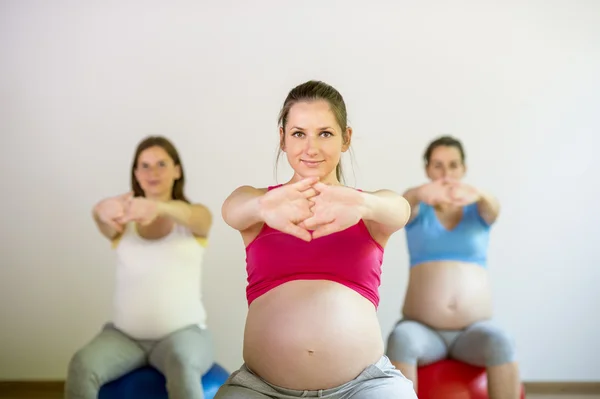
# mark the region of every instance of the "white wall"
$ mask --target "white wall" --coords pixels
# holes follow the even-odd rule
[[[220,362],[232,371],[240,365],[243,327],[246,315],[244,253],[240,237],[220,219],[220,204],[240,184],[271,185],[277,139],[276,116],[289,88],[313,77],[332,83],[345,97],[354,131],[354,177],[347,161],[350,182],[364,189],[387,187],[400,191],[424,181],[420,158],[426,142],[442,132],[456,134],[466,143],[470,182],[496,192],[503,204],[503,214],[493,233],[490,256],[498,320],[516,335],[525,380],[600,380],[598,305],[600,214],[597,207],[600,168],[594,157],[598,151],[600,122],[600,4],[593,1],[542,1],[516,5],[461,1],[393,2],[251,2],[137,2],[10,0],[0,2],[0,109],[2,196],[0,291],[0,379],[64,379],[68,358],[95,333],[109,316],[114,255],[95,229],[89,213],[98,199],[128,190],[128,170],[136,143],[148,133],[169,135],[181,151],[188,176],[188,194],[207,205],[217,214],[204,275],[205,297]],[[398,316],[407,280],[407,257],[403,231],[389,242],[385,259],[379,316],[386,336]],[[282,165],[279,181],[288,177]]]

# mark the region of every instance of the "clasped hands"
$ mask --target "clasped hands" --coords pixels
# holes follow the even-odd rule
[[[423,202],[433,206],[445,204],[459,206],[465,206],[478,201],[481,199],[481,194],[477,189],[458,180],[447,178],[442,178],[422,186],[419,190],[419,196]]]
[[[143,197],[134,197],[132,192],[109,198],[100,202],[96,207],[96,213],[101,221],[115,229],[118,232],[122,232],[125,224],[134,221],[144,226],[153,222],[161,214],[161,202],[150,200]]]
[[[365,209],[365,202],[363,194],[359,191],[347,187],[322,184],[317,177],[310,177],[297,182],[279,187],[268,192],[260,198],[260,211],[262,220],[271,227],[299,238],[307,242],[345,229],[356,224],[363,216]]]

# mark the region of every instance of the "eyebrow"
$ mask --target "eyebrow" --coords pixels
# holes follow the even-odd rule
[[[321,127],[317,129],[319,130],[335,130],[334,128],[326,126],[327,127]],[[304,128],[296,126],[294,126],[289,129],[291,130],[295,130],[293,129],[300,130],[305,130]]]
[[[161,162],[165,162],[168,160],[164,159],[160,159],[156,161],[156,163]],[[141,164],[148,164],[151,162],[145,161],[140,161]]]

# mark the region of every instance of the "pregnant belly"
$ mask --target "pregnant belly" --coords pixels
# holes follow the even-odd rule
[[[377,362],[383,353],[383,342],[375,308],[371,302],[351,289],[333,282],[320,280],[309,281],[300,280],[286,283],[266,293],[251,304],[246,323],[244,341],[244,359],[248,368],[271,384],[290,389],[303,390],[313,390],[333,388],[354,379],[369,365]]]
[[[462,329],[477,321],[491,318],[492,306],[491,289],[487,270],[477,265],[459,262],[442,261],[425,263],[411,268],[409,282],[403,312],[405,318],[416,320],[438,329]]]

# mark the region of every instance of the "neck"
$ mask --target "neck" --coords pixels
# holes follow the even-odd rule
[[[443,203],[435,205],[435,209],[442,212],[455,209],[462,208],[462,207],[446,203]]]
[[[171,200],[172,200],[172,198],[170,194],[150,195],[145,194],[146,198],[154,201],[161,202],[167,202]]]

